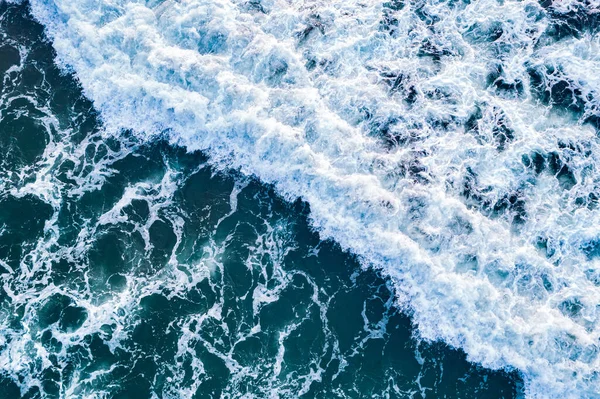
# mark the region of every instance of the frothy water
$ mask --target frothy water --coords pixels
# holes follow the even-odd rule
[[[522,388],[517,373],[493,372],[466,361],[464,353],[416,339],[411,321],[396,308],[391,280],[372,270],[362,270],[359,262],[331,241],[322,241],[309,226],[306,202],[287,203],[268,186],[235,172],[220,172],[208,165],[206,155],[171,146],[162,139],[148,140],[123,132],[114,135],[104,130],[91,103],[83,95],[73,75],[59,72],[41,26],[33,21],[26,5],[0,4],[0,283],[0,398],[266,398],[368,398],[468,397],[516,398]]]
[[[466,352],[468,359],[487,367],[517,369],[523,374],[527,398],[600,398],[599,370],[600,226],[598,176],[600,113],[598,95],[600,88],[600,3],[593,1],[363,1],[195,0],[139,1],[31,0],[31,12],[44,25],[63,68],[75,72],[85,94],[100,114],[107,135],[124,147],[165,139],[190,151],[205,151],[214,170],[235,170],[273,186],[278,193],[292,202],[300,198],[309,205],[311,223],[323,239],[331,238],[391,280],[395,293],[394,306],[410,312],[422,339],[443,341]],[[147,227],[165,218],[174,229],[174,246],[180,246],[183,225],[177,215],[156,216],[170,196],[179,174],[167,172],[149,186],[137,184],[99,219],[96,228],[115,223],[135,200],[152,198]],[[51,200],[53,184],[44,185],[43,167],[35,181],[14,191],[16,197],[28,195]],[[254,290],[255,310],[277,299],[277,289],[269,291]],[[80,187],[103,186],[103,173],[93,173]],[[89,226],[76,233],[82,247],[94,232]],[[152,250],[152,240],[141,232],[140,245]],[[108,148],[114,162],[125,152]],[[202,320],[195,320],[187,328],[195,334]],[[279,334],[282,343],[293,331],[292,326]],[[200,271],[188,271],[190,278],[202,278]],[[240,366],[226,361],[229,371]],[[283,366],[281,362],[273,370],[277,376]],[[97,315],[108,311],[98,304]],[[206,273],[218,271],[217,262]]]

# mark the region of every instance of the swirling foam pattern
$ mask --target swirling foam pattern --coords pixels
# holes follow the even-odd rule
[[[600,3],[594,0],[517,1],[355,0],[178,0],[31,0],[32,13],[46,28],[62,66],[75,72],[109,132],[132,131],[139,140],[152,141],[162,137],[190,151],[205,150],[216,169],[235,169],[273,185],[279,194],[292,201],[300,197],[310,205],[310,219],[323,238],[331,238],[392,279],[400,306],[410,311],[423,339],[444,341],[465,351],[469,359],[491,368],[516,368],[523,374],[528,398],[600,398],[600,307],[600,173],[600,145],[597,135],[600,128]]]

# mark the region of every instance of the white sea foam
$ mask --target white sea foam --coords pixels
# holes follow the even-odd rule
[[[332,238],[390,276],[397,287],[400,305],[411,309],[424,339],[439,339],[465,350],[470,359],[491,368],[512,367],[523,372],[529,397],[600,398],[599,320],[599,274],[600,213],[595,207],[600,149],[594,129],[582,121],[599,110],[594,98],[600,89],[599,37],[588,33],[558,41],[546,34],[551,21],[547,11],[534,1],[398,1],[170,0],[164,1],[86,0],[30,0],[33,13],[46,27],[62,64],[76,72],[87,96],[93,100],[109,132],[129,129],[148,140],[164,134],[175,144],[207,152],[217,167],[238,169],[273,185],[289,200],[300,197],[310,204],[312,221],[323,237]],[[532,93],[531,70],[543,71],[542,85],[562,80],[581,91],[585,103],[581,112],[561,112],[557,107],[545,106]],[[536,173],[523,158],[538,152],[559,166]],[[556,1],[555,13],[566,13],[584,3]],[[501,64],[502,71],[491,85],[488,78]],[[260,303],[270,299],[256,293]],[[556,73],[543,72],[550,65]]]

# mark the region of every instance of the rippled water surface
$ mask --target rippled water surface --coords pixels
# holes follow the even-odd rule
[[[0,390],[2,397],[135,398],[391,397],[406,398],[600,398],[600,173],[600,4],[595,0],[404,0],[380,1],[262,0],[6,0],[0,3],[0,324]]]
[[[205,156],[169,146],[163,139],[144,144],[128,133],[113,137],[103,134],[92,104],[84,98],[73,76],[59,72],[53,61],[55,54],[25,6],[0,4],[2,94],[0,128],[1,157],[0,236],[1,275],[0,398],[77,397],[98,398],[323,397],[472,397],[509,398],[517,391],[515,376],[486,371],[466,361],[464,355],[439,344],[417,343],[409,319],[395,308],[392,284],[378,273],[362,270],[357,260],[330,241],[322,241],[308,225],[306,203],[285,203],[272,189],[242,175],[211,169]]]

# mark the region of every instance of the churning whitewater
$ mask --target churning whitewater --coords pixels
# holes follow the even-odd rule
[[[45,27],[62,67],[75,73],[85,93],[99,112],[105,129],[116,138],[134,136],[145,143],[163,139],[190,152],[200,150],[208,154],[211,166],[219,170],[236,170],[271,185],[290,202],[300,198],[310,205],[310,221],[323,239],[331,238],[394,281],[396,305],[411,313],[422,339],[443,341],[466,352],[469,360],[490,368],[516,369],[522,374],[527,398],[600,398],[600,142],[600,2],[596,0],[388,0],[165,0],[30,0],[31,12]]]

